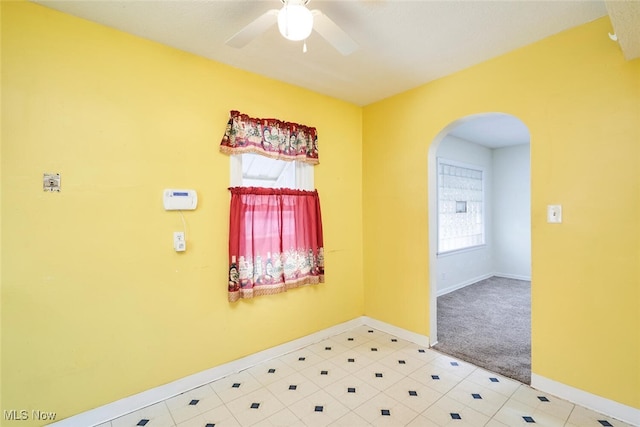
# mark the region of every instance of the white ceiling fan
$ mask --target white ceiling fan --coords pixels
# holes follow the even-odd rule
[[[283,6],[281,10],[273,9],[269,10],[257,18],[224,42],[229,46],[237,48],[243,47],[255,38],[261,35],[277,22],[279,30],[283,37],[295,41],[305,40],[314,30],[318,33],[343,55],[348,55],[354,52],[358,46],[355,41],[336,24],[319,10],[310,10],[306,7],[310,0],[281,0]],[[306,50],[306,43],[304,49]]]

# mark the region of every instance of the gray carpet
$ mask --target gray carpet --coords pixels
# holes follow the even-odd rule
[[[437,298],[438,343],[434,349],[502,375],[529,384],[531,380],[531,313],[530,282],[526,281],[496,277],[492,277]]]

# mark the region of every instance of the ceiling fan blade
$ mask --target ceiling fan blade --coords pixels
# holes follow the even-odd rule
[[[267,30],[277,22],[278,10],[273,9],[266,12],[257,18],[231,37],[225,41],[226,44],[235,48],[242,48],[255,38],[259,36]]]
[[[358,47],[357,43],[345,32],[328,17],[318,10],[313,10],[314,21],[313,28],[316,31],[332,45],[337,50],[343,55],[347,56],[355,51]]]

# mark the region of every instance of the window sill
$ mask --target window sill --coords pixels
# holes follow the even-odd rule
[[[486,244],[481,244],[483,245],[478,245],[454,250],[443,252],[439,252],[435,255],[438,257],[445,257],[450,256],[457,255],[462,253],[471,252],[487,248],[489,246]]]

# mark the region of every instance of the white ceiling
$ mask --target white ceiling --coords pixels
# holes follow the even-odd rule
[[[636,0],[628,0],[624,1],[616,0],[607,0],[606,3],[608,13],[612,22],[613,28],[619,42],[625,58],[631,60],[640,57],[640,1]]]
[[[530,143],[530,135],[527,126],[519,119],[511,115],[500,113],[493,113],[478,115],[473,117],[461,119],[447,134],[490,148],[499,148],[503,147]]]
[[[302,53],[302,42],[291,42],[281,37],[275,25],[241,49],[226,46],[225,41],[267,10],[281,8],[281,0],[244,1],[196,0],[33,0],[40,4],[148,39],[223,63],[359,105],[369,104],[463,69],[573,27],[607,15],[605,0],[555,0],[547,1],[525,0],[503,1],[466,0],[412,1],[386,0],[310,0],[308,8],[320,10],[342,28],[360,46],[352,55],[342,56],[314,31],[307,41],[308,53]],[[615,13],[625,18],[617,37],[625,39],[623,27],[640,28],[640,16],[628,14],[623,7]]]

